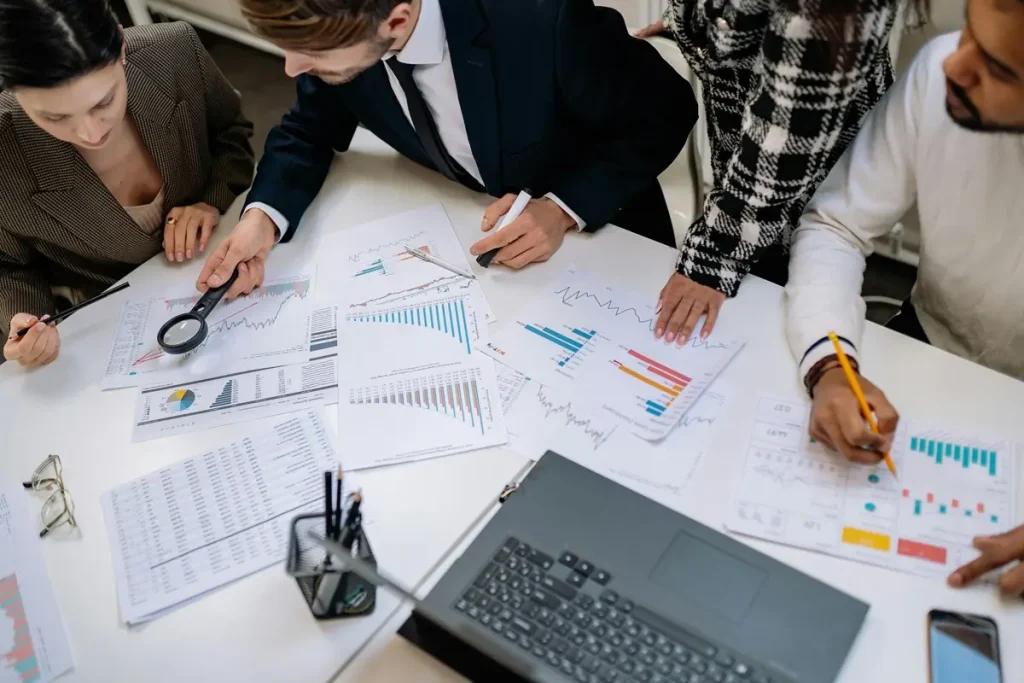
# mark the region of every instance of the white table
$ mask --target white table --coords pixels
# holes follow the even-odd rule
[[[154,470],[229,438],[231,427],[135,445],[129,443],[135,391],[98,391],[120,303],[112,298],[61,323],[62,353],[56,364],[28,374],[9,364],[0,367],[0,428],[6,440],[0,470],[6,484],[22,481],[48,452],[63,455],[66,481],[76,500],[81,535],[61,535],[44,542],[48,566],[75,655],[74,681],[282,681],[327,681],[343,666],[338,681],[456,681],[460,678],[392,635],[408,611],[382,593],[379,614],[370,619],[320,625],[311,618],[291,580],[277,567],[260,572],[140,628],[127,629],[119,622],[109,547],[99,497],[115,485]],[[364,484],[371,523],[368,532],[383,569],[423,594],[468,541],[505,483],[519,476],[529,463],[506,450],[492,449],[365,473]],[[925,613],[934,605],[992,614],[1002,629],[1006,680],[1024,680],[1024,651],[1008,646],[1024,633],[1024,604],[999,601],[989,587],[955,593],[939,583],[784,547],[746,540],[754,546],[873,604],[841,680],[925,682]],[[425,204],[443,202],[464,246],[478,239],[480,217],[488,201],[402,159],[364,131],[358,132],[352,148],[336,165],[293,244],[277,246],[271,256],[271,269],[309,247],[317,230],[338,230]],[[864,352],[864,366],[905,413],[969,424],[1024,442],[1018,406],[1024,405],[1023,384],[870,325]],[[781,289],[753,278],[725,309],[719,323],[721,333],[743,335],[750,342],[724,376],[741,390],[722,427],[714,451],[692,489],[692,516],[720,529],[733,476],[738,470],[759,392],[798,393],[795,367],[783,338]],[[656,295],[673,265],[673,251],[613,227],[594,235],[571,235],[552,261],[515,274],[502,268],[477,271],[498,318],[505,317],[571,263]],[[130,276],[133,288],[173,286],[192,281],[201,264],[167,265],[159,255]]]

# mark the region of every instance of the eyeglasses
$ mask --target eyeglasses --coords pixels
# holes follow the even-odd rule
[[[44,537],[50,532],[64,524],[76,527],[77,523],[74,516],[74,505],[70,492],[66,489],[62,477],[62,466],[60,456],[51,454],[37,467],[32,476],[30,481],[22,483],[25,488],[37,491],[52,491],[56,486],[56,489],[43,504],[41,515],[44,528],[40,532],[39,537]]]

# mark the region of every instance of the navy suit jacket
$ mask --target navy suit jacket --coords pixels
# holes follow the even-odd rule
[[[679,153],[697,118],[697,105],[690,86],[664,61],[653,47],[629,35],[621,15],[613,10],[595,7],[591,0],[440,0],[448,47],[471,147],[488,193],[496,197],[528,187],[538,194],[552,191],[593,229],[606,224],[632,198],[649,187]],[[288,241],[321,187],[336,151],[346,151],[360,123],[405,156],[429,168],[434,167],[395,97],[382,61],[345,84],[331,86],[308,74],[298,77],[296,102],[270,134],[247,202],[264,202],[281,212],[290,223],[282,239]]]

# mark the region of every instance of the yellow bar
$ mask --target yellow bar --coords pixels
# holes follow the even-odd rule
[[[871,532],[851,527],[844,527],[842,537],[842,541],[848,544],[862,546],[876,550],[888,552],[891,547],[891,537],[887,535]]]
[[[679,395],[679,392],[667,386],[658,383],[624,366],[619,365],[618,368],[629,375],[674,397]]]

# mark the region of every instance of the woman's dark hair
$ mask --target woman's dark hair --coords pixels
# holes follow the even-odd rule
[[[0,90],[22,86],[43,88],[56,86],[113,63],[121,56],[122,35],[117,19],[106,0],[0,0]]]

